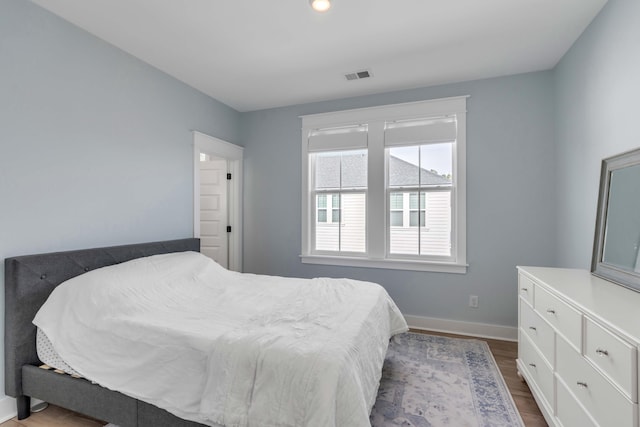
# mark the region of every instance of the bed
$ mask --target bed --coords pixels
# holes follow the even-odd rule
[[[147,398],[137,399],[130,397],[132,393],[127,389],[127,395],[101,386],[86,380],[41,369],[36,349],[36,328],[32,321],[42,306],[56,287],[67,280],[99,268],[119,264],[139,258],[147,259],[184,257],[199,250],[198,238],[76,251],[9,258],[5,261],[5,394],[16,397],[19,420],[29,416],[31,396],[124,427],[170,427],[192,427],[205,425],[219,425],[208,419],[204,424],[184,419],[148,402],[156,402]],[[401,333],[402,325],[394,328]],[[247,420],[239,420],[238,426]],[[160,254],[178,254],[165,256]],[[54,295],[61,293],[61,288]]]

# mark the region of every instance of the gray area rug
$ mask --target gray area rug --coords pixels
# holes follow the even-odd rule
[[[383,368],[382,378],[377,398],[370,418],[372,427],[412,426],[421,427],[513,426],[524,427],[523,423],[487,343],[477,339],[460,339],[405,332],[392,338]]]

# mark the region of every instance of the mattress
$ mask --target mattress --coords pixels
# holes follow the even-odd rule
[[[59,356],[46,334],[39,328],[37,328],[36,341],[36,348],[38,357],[42,363],[55,370],[59,373],[65,373],[78,378],[82,378],[82,376],[77,372]]]
[[[345,279],[297,279],[230,272],[199,253],[185,252],[178,254],[157,255],[91,271],[59,285],[35,317],[34,324],[41,329],[41,347],[46,346],[45,333],[57,352],[42,350],[43,358],[65,372],[72,367],[75,373],[101,385],[162,408],[180,417],[209,425],[258,426],[328,425],[349,427],[369,426],[369,413],[374,403],[390,336],[407,330],[406,322],[384,288],[374,283]]]

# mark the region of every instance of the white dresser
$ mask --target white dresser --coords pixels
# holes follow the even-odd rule
[[[640,334],[640,294],[620,286],[593,276],[585,270],[532,267],[518,267],[519,305],[519,334],[517,368],[520,374],[524,377],[549,425],[568,427],[638,427],[638,385]]]

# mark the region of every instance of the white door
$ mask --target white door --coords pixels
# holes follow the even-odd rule
[[[223,267],[228,268],[228,239],[227,228],[228,222],[227,191],[227,160],[208,160],[199,162],[200,172],[200,227],[201,253],[211,258]]]

